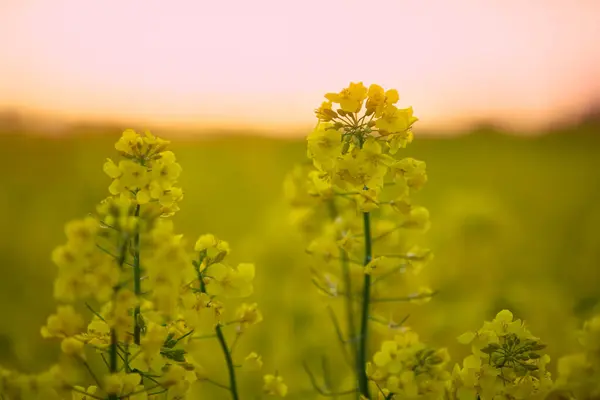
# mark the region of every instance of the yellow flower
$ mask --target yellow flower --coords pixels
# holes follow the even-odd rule
[[[204,234],[199,237],[195,244],[194,250],[197,252],[210,249],[215,249],[219,253],[223,253],[227,254],[231,251],[228,242],[219,239],[212,234]]]
[[[57,306],[57,313],[53,314],[48,317],[46,326],[42,327],[41,335],[46,338],[53,337],[60,337],[62,338],[72,336],[80,332],[84,329],[84,320],[74,309],[71,305]]]
[[[316,108],[315,112],[317,116],[320,120],[325,122],[330,121],[339,116],[336,112],[332,110],[332,102],[330,101],[328,102],[323,102],[321,106],[317,109]]]
[[[393,105],[388,105],[384,110],[380,118],[376,120],[375,125],[379,130],[382,135],[386,135],[390,134],[403,132],[410,128],[410,127],[419,119],[413,116],[413,111],[412,107],[404,109],[399,109]]]
[[[141,376],[136,373],[130,373],[120,372],[106,376],[104,380],[104,390],[109,394],[126,395],[131,393],[137,390],[141,382]]]
[[[310,134],[307,139],[308,145],[308,157],[313,159],[315,167],[328,171],[332,170],[334,168],[336,158],[340,156],[342,147],[340,132],[329,123],[319,123],[317,127]]]
[[[75,391],[72,392],[72,400],[91,400],[96,398],[85,394],[94,395],[97,391],[98,390],[97,386],[90,386],[86,389],[80,386],[74,386],[75,389],[77,389],[77,392]],[[87,394],[80,393],[83,392]]]
[[[258,323],[262,321],[263,317],[258,307],[257,303],[250,304],[242,303],[242,305],[238,308],[237,313],[237,317],[239,321],[243,326],[248,325],[253,325]]]
[[[79,248],[81,250],[89,250],[95,248],[96,244],[95,240],[96,238],[96,234],[99,228],[98,221],[92,217],[87,217],[81,220],[76,220],[68,223],[65,228],[65,232],[70,245],[72,245],[75,249]]]
[[[264,383],[263,390],[266,394],[279,396],[284,397],[287,395],[288,389],[287,385],[283,382],[283,378],[277,374],[276,375],[268,374],[264,376]]]
[[[61,351],[65,354],[71,356],[77,356],[83,358],[84,356],[84,344],[82,341],[78,340],[73,337],[67,337],[62,340],[61,345]]]
[[[377,190],[371,188],[369,189],[360,191],[356,197],[358,210],[365,213],[373,211],[379,207],[378,202],[378,196],[379,194]]]
[[[161,158],[154,162],[152,166],[152,179],[160,185],[164,189],[169,189],[179,176],[182,170],[181,166],[175,162],[175,157],[172,152],[169,151],[161,153]]]
[[[255,268],[253,264],[245,263],[240,263],[236,269],[232,268],[220,263],[215,263],[207,269],[207,276],[212,278],[207,286],[209,294],[217,296],[224,296],[228,298],[241,298],[250,296],[253,292],[253,281],[255,273]]]
[[[133,161],[129,160],[123,160],[119,162],[119,168],[123,174],[120,177],[121,184],[131,190],[144,187],[149,181],[149,177],[148,173],[147,168]]]
[[[329,101],[340,104],[340,107],[343,111],[352,113],[359,112],[363,102],[367,96],[367,89],[361,81],[357,83],[350,83],[349,87],[344,89],[339,93],[327,93],[325,96]]]
[[[367,101],[366,106],[367,115],[374,114],[376,118],[380,117],[383,111],[387,105],[393,105],[399,100],[399,96],[397,90],[391,89],[385,92],[381,86],[373,84],[369,88],[368,93],[368,97]]]
[[[127,129],[122,133],[122,137],[119,139],[115,145],[115,149],[125,154],[134,156],[139,154],[142,147],[143,142],[141,137],[132,129]]]
[[[119,178],[122,174],[122,172],[120,168],[114,163],[114,161],[109,158],[108,157],[103,167],[104,172],[111,178],[115,179]]]
[[[261,369],[263,365],[262,357],[256,353],[255,352],[251,352],[248,356],[246,356],[242,365],[243,369],[247,371],[257,371]]]

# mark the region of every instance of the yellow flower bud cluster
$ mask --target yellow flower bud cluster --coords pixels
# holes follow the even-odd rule
[[[183,197],[182,189],[177,186],[177,180],[182,170],[173,152],[166,150],[169,142],[156,137],[147,131],[143,137],[130,129],[125,131],[115,146],[124,159],[116,163],[112,159],[108,159],[104,165],[104,171],[113,181],[109,188],[111,194],[129,198],[141,205],[153,202],[158,204],[163,215],[171,215],[179,210],[178,203]]]
[[[444,399],[447,383],[450,375],[446,368],[450,358],[446,349],[431,349],[421,342],[417,334],[411,330],[407,329],[395,336],[393,340],[383,341],[379,350],[374,354],[372,362],[368,364],[367,371],[369,378],[376,387],[372,392],[382,391],[388,398],[392,398],[423,399]]]
[[[553,384],[550,374],[546,368],[551,358],[546,354],[541,352],[546,346],[530,333],[521,320],[513,320],[513,314],[508,310],[501,310],[491,322],[486,321],[480,330],[473,332],[467,332],[458,338],[459,342],[471,345],[472,354],[464,359],[462,369],[458,364],[454,367],[451,387],[454,394],[459,400],[476,398],[478,395],[481,400],[491,400],[499,398],[512,399],[544,399],[551,389]]]
[[[98,236],[102,234],[103,229],[97,219],[92,217],[70,222],[66,227],[67,243],[55,249],[51,258],[58,268],[58,274],[54,284],[54,295],[57,300],[68,302],[93,297],[100,302],[108,301],[119,278],[119,271],[112,257],[98,250],[97,245]]]
[[[155,310],[161,313],[165,319],[170,320],[176,317],[178,310],[178,304],[183,285],[195,277],[191,265],[191,258],[185,247],[185,241],[182,235],[178,235],[173,232],[174,228],[172,221],[161,219],[155,225],[152,231],[150,231],[146,242],[141,251],[146,260],[144,264],[147,278],[143,281],[142,290],[152,294],[148,297],[152,302]]]
[[[393,157],[399,149],[404,147],[413,140],[412,126],[418,119],[413,116],[412,108],[399,109],[394,105],[399,99],[397,90],[389,90],[385,92],[379,85],[371,85],[368,89],[360,82],[352,84],[338,93],[329,93],[325,96],[329,101],[324,103],[316,112],[319,122],[308,138],[308,157],[312,159],[317,172],[312,174],[312,179],[322,195],[331,194],[337,187],[349,192],[358,191],[355,198],[361,211],[368,212],[378,207],[378,199],[384,184],[384,177],[391,171],[395,180],[399,170],[404,170],[408,175],[403,185],[407,186],[410,179],[415,190],[422,185],[414,185],[419,181],[424,183],[426,179],[424,164],[416,166],[404,160],[397,160]],[[337,111],[332,108],[333,104],[339,104]]]

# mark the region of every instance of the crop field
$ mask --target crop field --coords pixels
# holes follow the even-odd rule
[[[471,348],[456,339],[465,332],[475,331],[505,309],[526,323],[526,327],[546,345],[544,353],[551,356],[547,368],[554,380],[559,374],[558,359],[582,351],[578,332],[600,309],[600,128],[592,123],[534,137],[524,137],[486,130],[449,138],[421,136],[415,128],[415,140],[397,154],[427,162],[427,184],[413,196],[413,202],[429,209],[431,227],[417,241],[434,256],[419,274],[433,292],[428,301],[391,303],[373,324],[367,356],[371,360],[383,342],[403,330],[391,325],[401,322],[419,335],[420,340],[433,348],[447,348],[450,359],[446,366],[448,374],[471,353]],[[315,282],[314,268],[320,266],[306,250],[310,241],[292,222],[293,208],[284,194],[284,181],[296,165],[309,163],[306,139],[274,139],[242,135],[216,135],[194,139],[179,137],[173,132],[156,130],[151,133],[171,141],[170,148],[182,169],[177,182],[184,192],[178,211],[172,218],[176,233],[184,234],[190,253],[198,237],[209,232],[230,243],[230,264],[252,262],[255,266],[254,291],[244,302],[258,304],[263,320],[244,331],[232,352],[239,365],[251,351],[261,355],[262,371],[242,371],[245,367],[237,366],[240,399],[261,399],[265,374],[284,377],[288,399],[323,399],[314,386],[337,398],[357,398],[354,392],[344,394],[354,367],[345,360],[332,311],[344,325],[344,295],[324,295]],[[25,373],[41,373],[61,359],[61,340],[42,338],[41,329],[57,308],[52,285],[59,271],[52,260],[53,250],[65,243],[65,224],[95,212],[97,204],[108,196],[112,179],[102,170],[107,158],[119,160],[115,146],[122,129],[81,127],[59,137],[4,132],[0,137],[0,366]],[[193,354],[210,377],[193,382],[189,399],[228,399],[228,370],[218,341],[212,338],[195,340]],[[98,372],[106,366],[94,352],[85,354],[90,367]],[[83,302],[74,307],[89,321],[93,315]],[[236,327],[222,327],[228,341],[234,341]],[[381,393],[382,398],[434,399],[439,397],[390,397]],[[316,377],[312,383],[305,367]],[[82,380],[93,385],[90,376]]]

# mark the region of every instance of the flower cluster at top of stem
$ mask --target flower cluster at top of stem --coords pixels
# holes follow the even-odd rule
[[[421,189],[427,180],[425,163],[411,158],[397,158],[398,151],[413,140],[412,125],[418,120],[413,115],[412,108],[400,109],[395,106],[399,99],[397,90],[385,90],[376,84],[366,88],[362,83],[353,83],[338,93],[326,93],[326,101],[315,111],[319,122],[307,139],[308,156],[312,165],[297,166],[287,177],[284,186],[286,197],[293,206],[292,221],[304,231],[309,241],[306,251],[313,256],[313,282],[320,292],[329,297],[344,299],[346,325],[338,334],[349,350],[356,390],[369,399],[369,384],[366,370],[369,353],[369,326],[371,321],[379,322],[384,334],[391,335],[401,329],[400,318],[393,317],[398,311],[397,302],[425,302],[434,294],[424,283],[418,272],[431,258],[430,251],[416,246],[416,237],[429,228],[429,214],[426,208],[412,204],[411,193]],[[339,325],[334,316],[334,325]]]
[[[464,359],[462,368],[458,365],[454,366],[451,388],[453,395],[460,400],[471,400],[477,397],[482,400],[503,399],[543,399],[551,391],[553,383],[546,367],[550,361],[550,357],[541,351],[546,347],[540,340],[532,335],[521,320],[513,320],[513,314],[507,310],[501,310],[491,322],[486,321],[481,329],[474,332],[466,332],[458,338],[459,342],[465,344],[471,344],[472,354]]]
[[[253,352],[237,363],[234,353],[235,344],[247,329],[263,319],[256,303],[242,303],[231,311],[223,305],[225,300],[246,298],[253,293],[254,264],[244,263],[234,267],[225,260],[231,249],[227,243],[209,234],[200,236],[191,254],[182,235],[176,234],[170,216],[176,212],[183,195],[177,181],[181,168],[172,152],[167,149],[169,143],[150,134],[140,135],[132,130],[126,130],[115,146],[123,159],[117,163],[109,159],[104,165],[104,171],[113,180],[109,189],[111,195],[100,203],[93,215],[68,223],[65,230],[68,242],[53,251],[52,258],[59,270],[54,285],[54,296],[61,303],[41,329],[42,337],[61,340],[62,360],[47,372],[37,375],[26,375],[0,369],[0,397],[5,400],[104,399],[112,400],[185,399],[194,381],[212,383],[228,391],[233,400],[239,400],[235,366],[241,364],[248,370],[258,370],[262,365],[261,357]],[[202,352],[198,351],[198,343],[213,339],[221,349],[227,364],[229,384],[215,382],[201,364]],[[264,378],[264,392],[284,396],[287,388],[280,378],[268,373]],[[91,368],[90,358],[102,359],[107,371],[102,374]],[[92,314],[88,323],[75,305],[79,302]]]

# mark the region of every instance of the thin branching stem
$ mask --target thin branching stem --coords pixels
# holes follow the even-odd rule
[[[430,298],[436,295],[437,291],[429,293],[422,293],[400,297],[389,297],[375,298],[371,300],[372,303],[379,302],[404,302],[422,299]]]
[[[216,335],[221,347],[224,354],[228,370],[229,377],[230,383],[229,389],[233,400],[239,400],[239,396],[237,386],[235,371],[235,364],[234,366],[231,350],[228,346],[222,330],[222,326],[218,323],[215,328]],[[207,293],[203,275],[200,269],[204,256],[201,254],[197,264],[196,272],[197,271],[200,288],[201,293]]]

